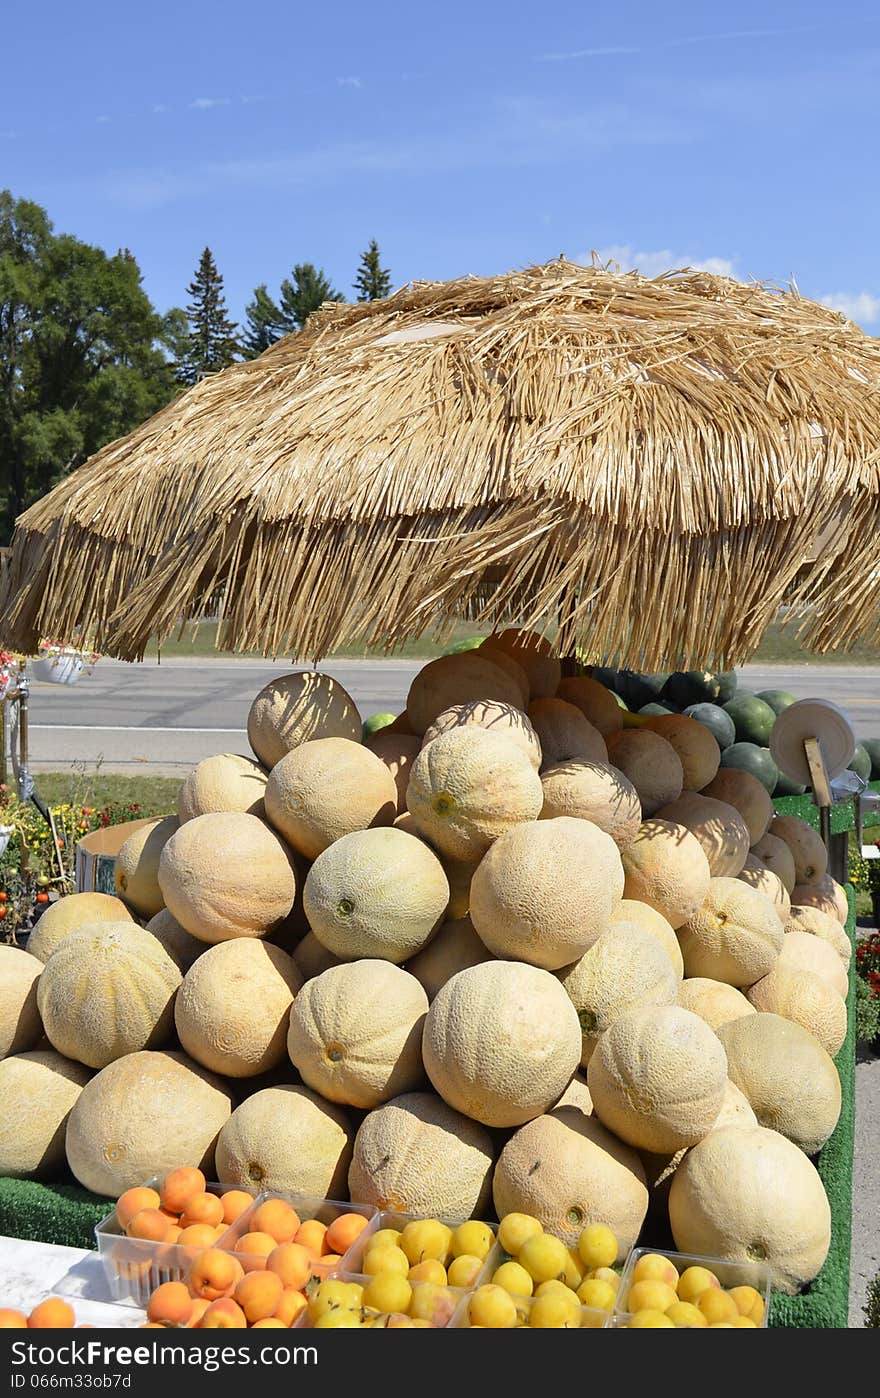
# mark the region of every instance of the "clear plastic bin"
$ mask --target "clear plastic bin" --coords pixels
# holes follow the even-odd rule
[[[97,1245],[114,1301],[145,1308],[154,1289],[165,1282],[185,1279],[193,1260],[202,1249],[127,1237],[119,1225],[114,1210],[94,1227]],[[211,1181],[206,1184],[206,1192],[220,1196],[235,1187]],[[144,1187],[159,1189],[164,1175],[147,1180]],[[225,1247],[225,1234],[213,1246]]]
[[[631,1250],[624,1267],[614,1312],[614,1328],[627,1328],[632,1314],[627,1308],[627,1300],[633,1271],[640,1257],[649,1254],[656,1254],[668,1259],[675,1267],[680,1275],[691,1266],[705,1267],[714,1273],[725,1290],[744,1285],[752,1286],[760,1295],[763,1301],[763,1317],[759,1328],[767,1328],[771,1301],[770,1271],[765,1264],[733,1261],[712,1257],[687,1254],[661,1248],[637,1247]]]
[[[250,1221],[260,1205],[270,1200],[279,1199],[289,1204],[294,1208],[302,1222],[315,1219],[329,1227],[342,1214],[357,1214],[367,1219],[367,1226],[338,1262],[326,1264],[317,1260],[312,1266],[313,1276],[319,1279],[338,1275],[343,1269],[356,1270],[350,1266],[350,1259],[355,1253],[361,1238],[375,1229],[378,1211],[374,1205],[368,1204],[352,1203],[298,1195],[280,1190],[272,1190],[258,1194],[253,1205],[244,1211],[229,1228],[217,1245],[227,1250],[234,1250],[239,1239],[250,1230]]]
[[[560,1328],[612,1328],[612,1312],[585,1306],[578,1306],[572,1313],[572,1324]],[[530,1317],[537,1298],[512,1296],[517,1314],[516,1325],[508,1328],[531,1328]],[[475,1287],[466,1293],[459,1305],[451,1324],[453,1328],[472,1328],[469,1313],[469,1304],[476,1289]]]
[[[470,1290],[448,1286],[444,1287],[425,1282],[412,1283],[414,1298],[420,1293],[426,1300],[429,1292],[437,1293],[432,1299],[432,1303],[423,1307],[426,1313],[423,1318],[432,1320],[434,1328],[450,1328],[463,1303],[470,1294]],[[333,1280],[357,1283],[364,1286],[373,1279],[367,1275],[337,1271],[331,1274]],[[295,1321],[294,1328],[313,1328],[313,1323],[306,1308]],[[367,1310],[366,1315],[384,1323],[393,1319],[396,1313],[385,1313]]]
[[[341,1265],[347,1272],[360,1274],[364,1255],[371,1233],[385,1229],[396,1229],[401,1232],[407,1223],[427,1221],[428,1216],[418,1215],[391,1210],[381,1210],[373,1221],[371,1226],[356,1239]],[[484,1220],[474,1220],[486,1223],[496,1238],[473,1285],[477,1285],[488,1279],[508,1256],[497,1241],[498,1225]],[[454,1229],[465,1222],[474,1221],[469,1219],[453,1219],[448,1217],[437,1220]]]

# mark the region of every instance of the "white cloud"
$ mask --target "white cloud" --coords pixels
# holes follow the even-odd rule
[[[152,111],[155,114],[162,114],[168,111],[167,105],[163,103],[153,104]]]
[[[336,83],[338,87],[349,87],[360,90],[363,86],[362,80],[358,77],[354,76],[348,77],[336,77]]]
[[[191,109],[202,110],[206,110],[221,106],[225,106],[230,104],[230,99],[225,97],[221,98],[201,97],[196,99],[189,104]]]
[[[571,51],[553,52],[541,55],[541,62],[565,62],[588,58],[594,58],[621,55],[634,55],[641,52],[639,48],[620,46],[601,47],[580,49]]]
[[[653,277],[686,267],[722,276],[736,277],[735,262],[728,258],[714,256],[703,259],[697,259],[677,254],[670,249],[663,249],[639,251],[631,245],[610,245],[596,250],[596,255],[601,263],[611,262],[619,265],[622,271],[637,270],[644,276]],[[579,253],[573,260],[590,265],[592,259],[592,252]]]
[[[880,297],[869,292],[864,291],[853,293],[834,293],[819,298],[822,303],[838,311],[857,324],[871,325],[880,323]]]
[[[695,45],[787,37],[815,32],[824,26],[812,25],[779,28],[734,30],[711,33],[696,33],[684,35],[661,42],[653,46],[658,50],[668,50]],[[606,46],[582,48],[573,50],[547,53],[540,55],[540,62],[565,62],[583,59],[620,55],[635,55],[643,53],[644,49],[637,47],[610,45]]]

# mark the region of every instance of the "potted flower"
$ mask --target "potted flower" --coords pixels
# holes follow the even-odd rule
[[[90,674],[92,668],[101,657],[98,653],[86,651],[79,647],[43,639],[39,644],[37,657],[32,661],[31,669],[34,680],[57,684],[76,684],[83,673]]]

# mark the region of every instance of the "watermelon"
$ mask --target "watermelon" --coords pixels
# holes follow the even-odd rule
[[[718,677],[707,671],[695,671],[675,672],[669,676],[661,691],[660,698],[662,702],[668,702],[680,709],[700,703],[711,703],[717,699],[720,687]]]
[[[378,731],[394,722],[397,716],[390,713],[378,713],[370,716],[362,723],[362,741],[366,741],[371,736]]]
[[[868,754],[871,760],[871,779],[874,780],[880,779],[880,739],[873,738],[863,740],[862,746]]]
[[[461,653],[472,649],[479,648],[485,638],[481,636],[475,636],[454,642],[442,653],[446,655],[451,655]]]
[[[639,710],[643,705],[656,701],[667,678],[667,674],[645,675],[622,669],[618,674],[616,690],[624,699],[631,710]]]
[[[749,691],[738,691],[733,698],[723,705],[724,709],[734,721],[737,742],[742,742],[761,747],[768,745],[771,732],[776,719],[776,714],[770,705]]]
[[[658,715],[671,714],[677,711],[661,703],[656,702],[652,702],[641,707],[637,712],[642,715]]]
[[[716,704],[707,702],[694,704],[684,710],[684,714],[700,722],[710,730],[721,748],[722,752],[736,741],[735,726],[732,718],[722,707]]]
[[[791,705],[797,701],[793,695],[783,690],[773,689],[758,692],[757,698],[769,705],[777,716]]]
[[[848,770],[854,771],[866,782],[870,780],[873,765],[871,755],[862,743],[857,743],[852,761],[849,764]]]
[[[779,779],[779,770],[768,748],[744,741],[738,741],[724,751],[721,757],[721,766],[749,772],[761,782],[769,794],[773,794]]]
[[[801,795],[805,793],[807,789],[806,786],[791,781],[785,774],[780,771],[776,786],[771,794],[775,798]]]
[[[735,671],[725,671],[718,674],[719,690],[717,701],[722,706],[729,701],[737,690],[738,679]]]
[[[617,692],[618,685],[617,684],[619,672],[615,669],[597,665],[591,665],[586,667],[586,673],[598,682],[613,692]]]

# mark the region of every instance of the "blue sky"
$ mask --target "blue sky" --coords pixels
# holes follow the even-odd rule
[[[396,287],[412,279],[493,273],[559,255],[588,259],[592,248],[649,274],[690,263],[783,283],[794,276],[803,294],[831,301],[880,334],[878,99],[880,88],[880,7],[873,1],[762,0],[721,7],[692,0],[528,3],[521,0],[429,3],[323,3],[84,0],[77,6],[46,1],[4,9],[0,98],[0,185],[46,205],[56,226],[109,249],[131,247],[158,309],[181,303],[204,244],[213,247],[237,318],[258,281],[274,289],[296,260],[320,263],[347,297],[361,249],[376,236]]]

